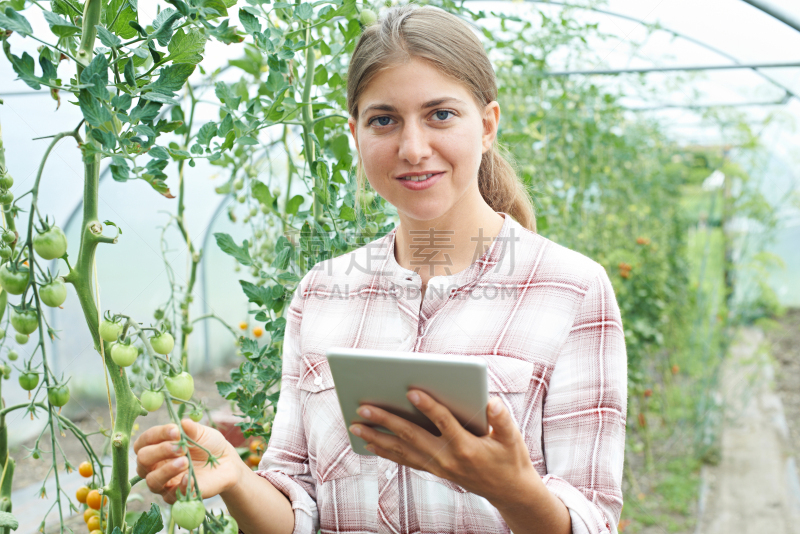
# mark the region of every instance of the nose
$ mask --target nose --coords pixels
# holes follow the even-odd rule
[[[405,159],[411,165],[417,165],[423,160],[431,156],[433,151],[430,145],[428,137],[423,127],[414,121],[411,121],[404,124],[400,137],[398,154],[401,159]]]

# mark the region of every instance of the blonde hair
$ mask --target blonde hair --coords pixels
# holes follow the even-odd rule
[[[350,61],[347,78],[347,103],[349,115],[357,120],[359,98],[371,81],[380,71],[408,61],[413,57],[428,61],[442,72],[463,83],[473,96],[480,110],[487,104],[497,99],[498,93],[494,69],[482,44],[469,26],[456,16],[437,7],[409,4],[389,8],[377,22],[365,28],[356,46]],[[518,177],[507,153],[495,138],[492,148],[483,154],[478,174],[479,190],[485,201],[494,211],[507,213],[524,227],[536,232],[536,222],[530,194]],[[365,183],[360,155],[357,170],[358,197]]]

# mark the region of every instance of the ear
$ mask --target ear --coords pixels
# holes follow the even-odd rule
[[[357,126],[356,121],[352,116],[348,120],[348,125],[349,127],[355,143],[356,149],[358,152],[358,141],[356,131]]]
[[[496,138],[498,129],[501,111],[498,101],[493,101],[488,103],[484,109],[483,126],[483,134],[482,138],[483,152],[484,153],[491,149],[492,144]]]

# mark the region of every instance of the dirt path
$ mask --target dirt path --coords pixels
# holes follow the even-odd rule
[[[746,328],[741,330],[722,369],[721,390],[725,412],[721,442],[722,458],[720,465],[706,469],[707,491],[702,516],[697,529],[697,534],[800,534],[800,499],[793,488],[797,483],[797,472],[781,400],[774,390],[774,366],[767,351],[763,331],[753,328]]]

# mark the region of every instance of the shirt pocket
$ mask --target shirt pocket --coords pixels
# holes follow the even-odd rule
[[[500,396],[511,411],[516,422],[524,411],[525,398],[530,386],[535,366],[532,362],[504,356],[494,355],[479,355],[487,361],[487,373],[489,397]],[[426,471],[411,469],[412,474],[422,479],[440,483],[459,493],[467,493],[466,489],[451,481],[437,476]]]
[[[334,480],[361,474],[361,457],[352,450],[327,360],[323,354],[304,353],[300,361],[300,375],[297,387],[301,392],[302,417],[306,435],[310,464],[319,484]]]

